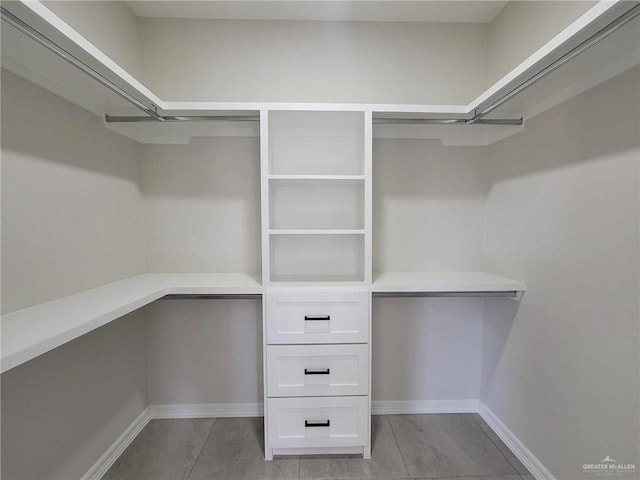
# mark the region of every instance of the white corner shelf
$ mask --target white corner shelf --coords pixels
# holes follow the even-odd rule
[[[1,371],[4,372],[62,345],[152,302],[166,295],[178,294],[199,295],[261,295],[263,291],[258,274],[230,273],[208,274],[146,274],[119,281],[0,316],[1,342]]]
[[[387,272],[375,274],[372,286],[372,293],[487,293],[516,292],[520,294],[525,291],[525,284],[522,282],[480,271],[472,272]]]

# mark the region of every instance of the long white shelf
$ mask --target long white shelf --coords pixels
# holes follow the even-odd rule
[[[0,316],[1,345],[1,371],[4,372],[47,352],[63,344],[81,336],[166,295],[175,294],[206,295],[247,295],[262,294],[263,288],[257,275],[234,273],[223,273],[219,274],[146,274],[119,281],[7,314]]]
[[[2,373],[106,324],[166,295],[258,295],[264,292],[257,275],[234,273],[216,274],[146,274],[119,281],[4,315],[0,319],[1,341],[2,349],[0,363]],[[521,292],[525,290],[525,283],[483,272],[385,272],[376,276],[371,288],[373,293],[406,293],[417,292],[430,293]]]
[[[485,272],[478,272],[387,272],[376,274],[372,285],[372,293],[474,293],[525,292],[525,283]]]

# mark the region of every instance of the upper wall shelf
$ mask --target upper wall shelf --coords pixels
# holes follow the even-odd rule
[[[256,115],[262,110],[350,111],[355,112],[372,111],[377,118],[429,117],[470,118],[477,111],[487,107],[581,43],[632,7],[634,3],[619,1],[601,1],[471,102],[451,105],[343,104],[250,102],[177,102],[160,99],[140,82],[125,71],[38,1],[3,2],[5,9],[112,82],[139,102],[161,115],[172,116],[197,115]],[[529,118],[631,67],[640,61],[640,46],[637,41],[638,19],[632,28],[624,28],[580,56],[583,67],[563,68],[541,82],[531,93],[509,102],[498,113],[502,116],[524,115]],[[138,111],[73,67],[49,53],[12,27],[2,28],[3,44],[3,66],[97,114],[140,115]],[[139,124],[107,124],[109,128],[144,143],[187,143],[192,136],[214,136],[259,135],[254,122],[242,122],[236,126],[215,122],[204,127],[202,123],[193,124],[158,122]],[[374,128],[374,136],[390,138],[437,138],[450,145],[487,145],[521,130],[522,126],[502,126],[498,127],[476,126],[470,128],[444,125],[381,125]]]
[[[525,283],[484,272],[386,272],[375,275],[371,290],[375,294],[388,294],[394,296],[401,294],[488,294],[505,293],[517,298],[525,289]]]
[[[0,327],[2,334],[1,371],[4,372],[15,367],[102,326],[166,295],[212,295],[216,296],[237,295],[261,295],[263,290],[257,275],[234,273],[224,274],[146,274],[119,281],[4,315],[0,319]]]

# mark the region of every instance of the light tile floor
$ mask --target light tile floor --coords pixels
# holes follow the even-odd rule
[[[271,463],[263,460],[263,418],[237,418],[152,420],[125,451],[103,478],[103,480],[277,480],[302,479],[306,480],[387,479],[425,479],[430,478],[468,480],[531,480],[530,474],[478,414],[428,414],[420,415],[372,416],[372,457],[369,461],[357,456],[322,456],[276,457]]]

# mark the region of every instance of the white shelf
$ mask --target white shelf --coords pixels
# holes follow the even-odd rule
[[[4,315],[0,319],[0,327],[2,334],[1,371],[4,372],[127,314],[168,294],[217,295],[241,295],[262,294],[263,289],[257,275],[234,273],[222,273],[220,274],[146,274],[119,281]]]
[[[364,235],[366,230],[362,229],[272,229],[268,231],[270,235]]]
[[[295,181],[299,180],[304,181],[363,181],[366,177],[363,175],[268,175],[269,180],[284,181],[292,180]]]
[[[361,288],[365,286],[364,282],[361,275],[342,274],[274,274],[271,280],[271,288],[283,288],[289,290],[292,288],[305,287],[320,289],[328,288],[337,289]]]
[[[436,293],[468,293],[491,292],[525,292],[525,284],[522,282],[484,272],[386,272],[375,275],[372,287],[372,293],[409,293],[413,292]]]

